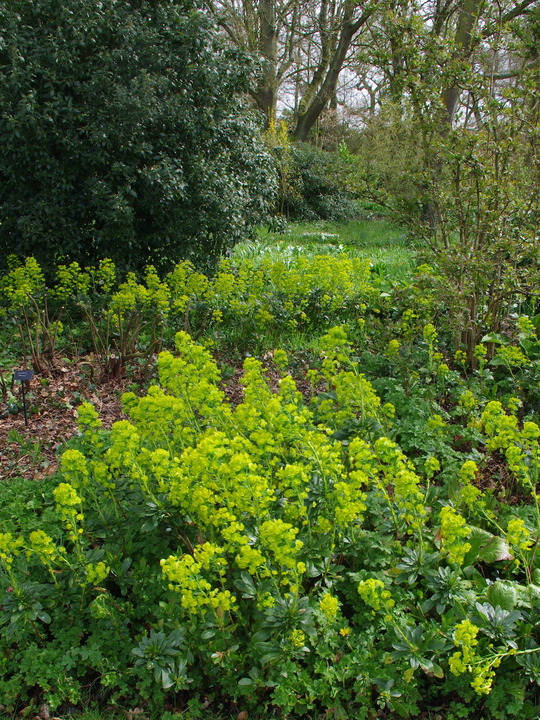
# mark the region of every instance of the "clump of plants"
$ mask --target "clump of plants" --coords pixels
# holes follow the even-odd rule
[[[274,351],[272,364],[281,377],[275,390],[269,388],[261,361],[247,357],[243,374],[244,398],[233,407],[219,387],[219,371],[209,352],[183,331],[176,336],[177,353],[163,352],[158,359],[159,379],[142,398],[126,393],[122,399],[129,418],[104,431],[92,405],[79,407],[79,435],[62,455],[60,480],[39,512],[12,519],[0,536],[1,588],[1,695],[10,710],[39,697],[54,707],[92,697],[110,705],[144,701],[155,712],[173,708],[202,716],[214,707],[279,713],[283,716],[416,717],[435,699],[444,707],[462,701],[489,718],[534,716],[540,669],[540,645],[537,631],[540,600],[540,566],[536,551],[540,523],[536,487],[539,463],[538,424],[518,417],[519,404],[462,395],[456,425],[476,431],[476,440],[442,479],[444,456],[408,457],[392,437],[398,419],[395,407],[381,399],[361,370],[344,327],[334,327],[320,340],[321,357],[310,370],[311,400],[298,392],[284,350]],[[482,481],[494,460],[514,478],[523,500],[520,506],[510,506],[484,490]],[[423,336],[433,378],[437,375],[436,330],[428,325]]]
[[[173,347],[175,333],[182,328],[197,337],[205,333],[223,345],[244,348],[255,345],[264,336],[267,344],[290,332],[316,328],[320,332],[349,315],[360,315],[367,302],[379,295],[367,259],[317,255],[295,258],[286,264],[282,260],[243,261],[221,260],[215,275],[210,277],[198,272],[189,261],[178,263],[170,273],[160,275],[152,265],[142,275],[122,274],[111,260],[102,260],[95,266],[81,267],[78,262],[57,266],[54,280],[46,280],[40,264],[32,257],[21,263],[12,258],[14,267],[0,279],[0,314],[15,331],[20,341],[18,349],[24,360],[38,371],[47,370],[60,347],[67,353],[74,347],[81,353],[92,351],[104,374],[119,375],[130,360],[150,357],[165,347]]]

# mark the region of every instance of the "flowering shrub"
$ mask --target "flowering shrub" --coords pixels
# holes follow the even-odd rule
[[[207,702],[240,703],[247,708],[279,708],[283,715],[308,716],[331,711],[339,717],[370,718],[374,700],[384,712],[419,717],[425,698],[449,696],[481,707],[485,697],[521,692],[517,716],[532,707],[540,662],[540,645],[536,621],[540,599],[536,481],[539,428],[492,402],[483,407],[459,390],[455,407],[463,427],[472,422],[492,457],[504,455],[509,469],[532,497],[531,512],[519,516],[493,501],[474,484],[483,468],[472,459],[456,464],[443,457],[409,458],[396,440],[396,420],[360,369],[345,328],[335,326],[320,340],[321,359],[312,370],[312,400],[305,399],[286,370],[286,353],[275,353],[281,375],[275,390],[269,387],[261,361],[249,356],[244,362],[244,400],[233,407],[220,387],[220,372],[210,352],[182,331],[176,335],[176,353],[162,352],[158,361],[159,380],[140,398],[129,392],[122,399],[129,418],[104,431],[93,407],[86,403],[79,408],[79,435],[62,455],[60,481],[51,496],[47,528],[34,524],[0,533],[0,697],[11,710],[37,692],[52,706],[81,700],[88,692],[115,705],[144,700],[157,711],[172,703],[182,710]],[[156,285],[156,299],[178,299],[183,267],[170,294]],[[425,335],[430,358],[435,356],[436,334],[429,328]],[[191,278],[198,292],[207,293],[209,284],[199,276]],[[447,487],[432,480],[443,471],[451,477]],[[213,282],[225,293],[225,272]],[[433,432],[447,432],[442,417]]]
[[[58,267],[55,282],[46,284],[38,263],[31,257],[0,279],[0,313],[8,315],[13,323],[19,326],[24,353],[28,344],[35,370],[41,370],[52,360],[57,340],[70,344],[70,330],[77,329],[77,342],[81,343],[80,326],[86,328],[85,344],[93,349],[107,374],[122,372],[126,362],[135,357],[147,357],[167,346],[173,347],[175,333],[182,328],[196,335],[209,330],[222,343],[243,347],[265,334],[271,338],[287,332],[314,328],[323,332],[331,324],[350,315],[360,316],[369,301],[381,295],[370,276],[370,262],[356,258],[317,256],[296,258],[289,264],[267,260],[257,265],[249,260],[238,262],[222,260],[214,277],[210,278],[200,273],[187,261],[180,263],[165,277],[160,278],[153,267],[148,267],[141,279],[131,272],[119,283],[115,266],[110,260],[101,260],[98,266],[84,269],[76,262]]]

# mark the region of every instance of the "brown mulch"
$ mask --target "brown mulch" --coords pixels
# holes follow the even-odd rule
[[[46,372],[34,374],[34,378],[25,384],[28,426],[24,422],[21,382],[9,382],[8,387],[15,398],[18,411],[14,412],[12,398],[2,398],[0,402],[0,479],[20,477],[40,479],[55,472],[58,466],[57,452],[69,438],[77,432],[76,409],[82,402],[87,401],[93,404],[101,417],[104,427],[109,427],[124,416],[121,409],[120,397],[134,381],[125,378],[102,381],[96,380],[97,370],[87,358],[70,363],[55,362]]]
[[[3,374],[9,390],[9,395],[0,393],[0,480],[21,477],[38,480],[53,474],[57,470],[59,458],[58,452],[77,431],[77,407],[84,401],[93,403],[106,429],[115,422],[126,417],[122,412],[120,398],[122,394],[137,384],[143,393],[148,381],[148,365],[138,378],[131,373],[129,379],[124,374],[118,378],[103,378],[94,359],[91,356],[72,361],[57,358],[46,371],[36,374],[25,386],[28,424],[26,426],[23,410],[21,383],[12,381],[12,374]],[[222,381],[221,386],[231,404],[236,405],[243,400],[243,388],[240,381],[243,373],[241,360],[237,360],[230,368],[230,376]],[[277,391],[280,374],[272,363],[272,352],[263,357],[266,379],[273,391]],[[295,374],[298,388],[308,399],[313,389],[305,379],[305,368]]]
[[[530,502],[530,493],[528,489],[520,484],[510,469],[504,455],[499,451],[492,454],[486,454],[483,465],[483,467],[475,484],[484,492],[490,491],[496,496],[498,500],[512,506],[527,504]]]

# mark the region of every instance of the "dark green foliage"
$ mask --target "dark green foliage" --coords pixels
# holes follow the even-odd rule
[[[297,144],[292,151],[292,177],[282,200],[284,212],[288,218],[296,220],[342,220],[357,216],[358,210],[353,194],[347,188],[346,179],[347,163],[339,154],[320,150],[308,144]]]
[[[64,0],[12,0],[0,3],[0,107],[0,253],[34,256],[47,266],[56,259],[90,261],[107,256],[124,266],[140,267],[150,262],[160,266],[182,258],[208,261],[249,233],[254,223],[260,221],[273,194],[271,160],[258,144],[256,127],[243,108],[238,94],[247,90],[246,59],[223,46],[193,0],[172,3],[165,0]]]

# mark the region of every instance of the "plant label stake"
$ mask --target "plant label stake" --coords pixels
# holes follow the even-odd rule
[[[25,387],[25,382],[30,381],[33,377],[33,370],[14,370],[14,380],[21,382],[22,395],[23,401],[23,410],[25,422],[25,426],[28,427],[27,410],[26,406]]]

